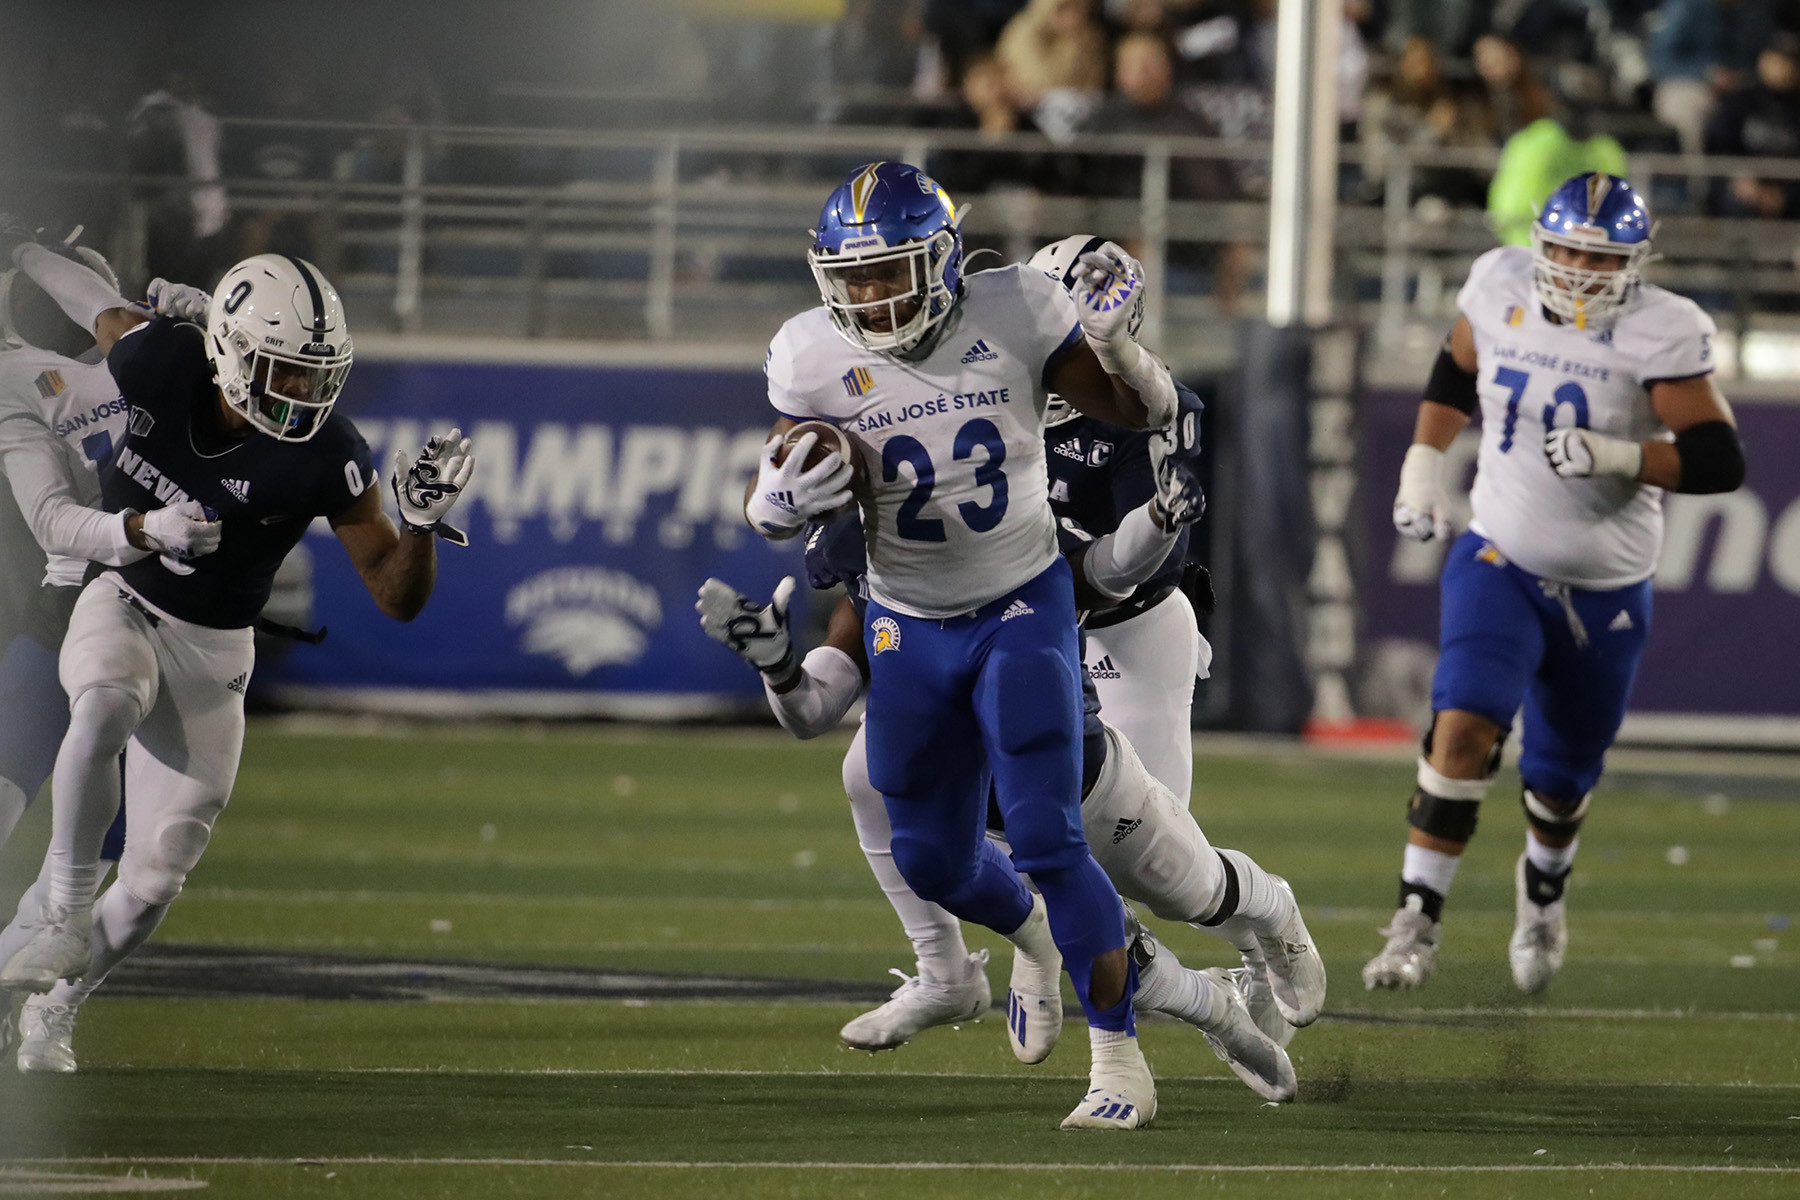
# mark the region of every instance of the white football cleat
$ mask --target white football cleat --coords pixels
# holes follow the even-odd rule
[[[1525,879],[1526,856],[1522,853],[1515,868],[1516,902],[1516,925],[1509,944],[1509,956],[1513,977],[1518,988],[1526,994],[1535,994],[1545,989],[1563,965],[1568,939],[1564,898],[1560,898],[1546,906],[1539,906],[1530,899]]]
[[[1128,1130],[1148,1127],[1157,1113],[1157,1098],[1154,1080],[1135,1035],[1111,1046],[1094,1046],[1089,1089],[1082,1101],[1061,1124],[1061,1130]]]
[[[1050,933],[1047,912],[1042,897],[1033,892],[1031,912],[1019,929],[1009,936],[1015,947],[1007,1000],[1007,1032],[1012,1051],[1021,1062],[1033,1065],[1046,1059],[1055,1048],[1064,1021],[1061,988],[1062,960]]]
[[[1364,966],[1362,975],[1366,990],[1385,989],[1415,990],[1423,986],[1433,975],[1442,924],[1425,915],[1420,896],[1409,895],[1387,926],[1378,931],[1389,939],[1383,949]]]
[[[1270,878],[1286,901],[1284,913],[1265,927],[1254,930],[1266,962],[1272,996],[1283,1017],[1293,1026],[1304,1027],[1314,1022],[1322,1012],[1327,990],[1326,972],[1322,959],[1304,922],[1290,885],[1282,877],[1271,874]]]
[[[1246,954],[1244,966],[1230,970],[1230,974],[1236,982],[1252,1020],[1263,1033],[1278,1046],[1285,1048],[1293,1039],[1296,1029],[1283,1015],[1274,998],[1265,961],[1258,955],[1253,959]]]
[[[17,1059],[17,1069],[23,1073],[74,1073],[77,1069],[77,1061],[71,1046],[77,1009],[74,1005],[52,1003],[40,996],[33,996],[24,1003],[19,1016],[20,1042]]]
[[[984,949],[967,956],[967,970],[963,979],[948,983],[930,982],[893,968],[891,972],[903,981],[886,1003],[847,1022],[839,1034],[849,1048],[876,1051],[897,1048],[923,1030],[937,1026],[978,1020],[991,1008],[992,994],[984,969],[990,954]]]
[[[1218,1008],[1215,1018],[1198,1026],[1214,1052],[1244,1083],[1265,1100],[1280,1103],[1293,1100],[1297,1090],[1296,1074],[1286,1051],[1257,1026],[1248,1009],[1238,978],[1244,969],[1231,970],[1215,967],[1200,972],[1216,989]]]
[[[77,980],[86,974],[91,960],[93,919],[91,907],[75,911],[46,905],[36,921],[26,923],[25,928],[37,928],[32,938],[11,957],[0,971],[0,989],[41,993],[48,992],[61,980]]]

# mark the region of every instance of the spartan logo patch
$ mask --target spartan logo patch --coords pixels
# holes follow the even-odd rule
[[[871,637],[872,654],[878,655],[889,650],[898,650],[901,642],[901,629],[896,620],[888,617],[879,617],[871,625],[872,639]]]

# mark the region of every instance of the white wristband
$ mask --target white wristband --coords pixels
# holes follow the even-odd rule
[[[1641,443],[1587,431],[1584,436],[1593,460],[1593,474],[1618,476],[1635,480],[1642,470],[1643,454]]]
[[[1146,429],[1160,429],[1169,425],[1177,415],[1178,401],[1173,380],[1168,370],[1156,356],[1144,351],[1133,339],[1125,338],[1109,343],[1101,342],[1089,337],[1088,341],[1104,370],[1133,389],[1148,410]]]

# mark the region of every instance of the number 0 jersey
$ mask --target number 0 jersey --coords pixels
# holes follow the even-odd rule
[[[1571,425],[1634,441],[1672,437],[1651,406],[1649,387],[1656,382],[1711,373],[1713,322],[1694,302],[1648,283],[1607,329],[1584,330],[1551,321],[1536,296],[1529,249],[1508,245],[1478,258],[1457,300],[1475,335],[1481,412],[1481,444],[1472,495],[1473,529],[1526,572],[1587,589],[1617,589],[1650,577],[1656,570],[1662,539],[1661,489],[1619,478],[1563,479],[1552,469],[1542,447],[1547,430]]]
[[[114,344],[107,361],[129,408],[126,433],[113,464],[100,478],[108,509],[146,511],[193,499],[224,525],[218,550],[183,564],[158,555],[122,568],[119,573],[148,601],[180,619],[217,629],[251,626],[269,598],[275,572],[314,518],[341,515],[376,478],[369,448],[350,420],[334,410],[314,438],[303,442],[283,442],[252,430],[233,441],[212,445],[206,438],[221,400],[200,327],[161,317],[128,332]]]
[[[38,488],[63,490],[77,504],[96,509],[102,507],[98,471],[111,460],[125,428],[125,405],[104,362],[84,363],[44,350],[28,347],[0,353],[0,462],[10,449],[30,438],[43,439],[55,460],[54,477],[30,481]],[[63,587],[81,584],[89,564],[88,559],[51,554],[46,565],[45,582]],[[115,544],[112,549],[129,553],[129,543]],[[123,528],[118,527],[117,542],[123,542]],[[52,473],[47,459],[43,474]]]
[[[766,369],[770,401],[778,413],[797,421],[824,419],[850,432],[868,471],[874,506],[865,508],[870,594],[879,603],[911,617],[942,618],[967,613],[1014,590],[1047,569],[1058,555],[1054,520],[1048,498],[1043,433],[1047,367],[1082,334],[1077,311],[1069,293],[1042,272],[1013,265],[968,276],[957,313],[929,353],[914,362],[852,347],[834,330],[823,306],[788,320],[771,345]]]

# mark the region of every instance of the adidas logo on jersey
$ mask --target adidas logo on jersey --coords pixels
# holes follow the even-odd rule
[[[1081,446],[1079,439],[1071,438],[1053,447],[1053,452],[1076,461],[1086,463],[1087,457]]]
[[[1111,844],[1117,845],[1134,832],[1143,824],[1142,819],[1134,818],[1122,818],[1117,822],[1111,838]]]
[[[240,502],[247,502],[250,485],[249,480],[225,478],[220,481],[222,486]]]
[[[1035,610],[1021,599],[1017,599],[1004,611],[1001,617],[1002,623],[1018,617],[1035,614]]]
[[[247,685],[248,671],[240,674],[232,680],[226,684],[227,689],[241,695],[245,693]]]
[[[959,361],[963,364],[997,360],[999,357],[998,353],[990,350],[984,340],[977,340]]]
[[[1609,631],[1628,631],[1636,627],[1627,611],[1621,610],[1607,627]]]
[[[1116,680],[1121,678],[1121,672],[1114,666],[1109,655],[1104,655],[1099,661],[1089,668],[1089,673],[1095,679]]]

